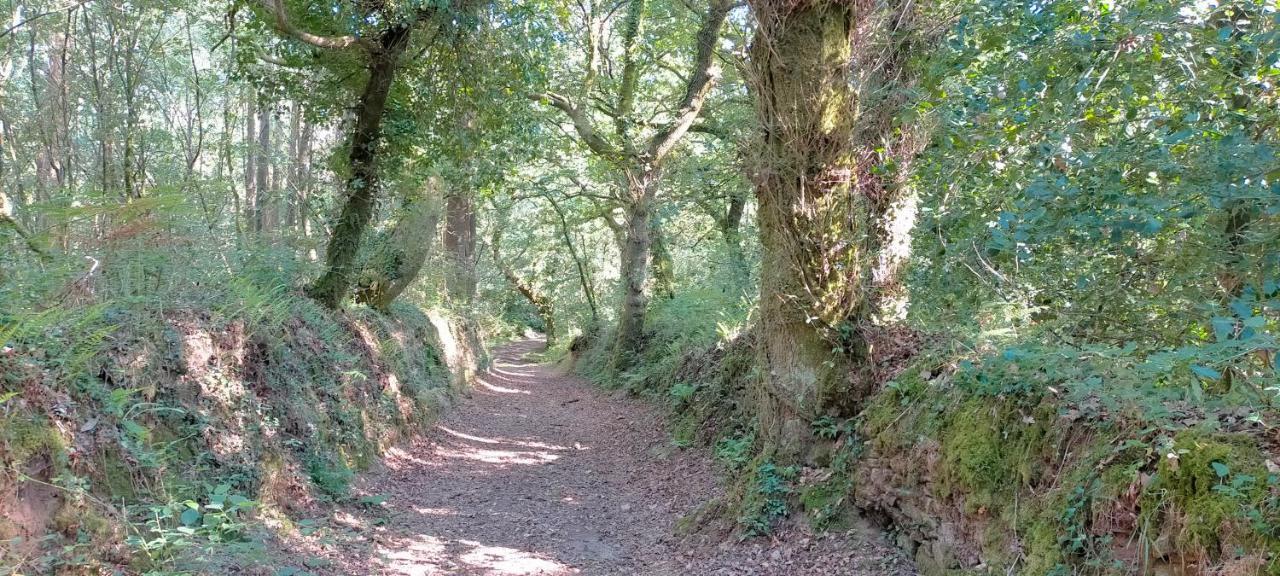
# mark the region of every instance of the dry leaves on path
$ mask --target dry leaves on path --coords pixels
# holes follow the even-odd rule
[[[675,521],[720,494],[710,453],[697,449],[672,449],[661,415],[649,403],[600,390],[582,379],[526,360],[542,343],[524,340],[498,349],[493,366],[478,381],[474,391],[428,433],[410,445],[391,450],[379,471],[364,478],[359,487],[365,505],[345,506],[283,545],[297,566],[283,568],[284,574],[363,574],[393,576],[458,575],[505,576],[509,575],[892,574],[912,574],[895,550],[873,533],[817,537],[801,534],[779,540],[682,543],[672,536]]]

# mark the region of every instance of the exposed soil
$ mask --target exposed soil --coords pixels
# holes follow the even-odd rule
[[[303,523],[304,535],[273,543],[286,555],[272,560],[271,574],[481,575],[584,574],[707,575],[914,574],[912,567],[879,534],[866,528],[815,537],[796,525],[777,536],[740,542],[724,533],[681,539],[673,535],[677,520],[714,500],[721,492],[711,454],[704,450],[674,448],[657,409],[643,401],[605,392],[578,378],[525,359],[542,344],[526,340],[498,349],[493,367],[481,377],[474,390],[430,432],[411,445],[391,451],[384,466],[358,483],[365,505],[343,506],[327,517]]]

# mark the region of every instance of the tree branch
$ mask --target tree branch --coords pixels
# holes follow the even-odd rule
[[[674,119],[651,139],[648,150],[651,162],[661,160],[688,131],[699,115],[706,98],[719,75],[719,70],[714,61],[716,45],[724,22],[733,5],[732,0],[712,0],[697,36],[697,44],[692,73],[686,86],[686,91]]]
[[[264,7],[273,15],[276,28],[281,32],[300,41],[317,47],[329,49],[343,49],[358,45],[371,53],[379,50],[376,46],[364,39],[353,35],[337,36],[320,36],[295,28],[290,21],[282,0],[262,0]]]
[[[594,152],[608,159],[613,159],[619,157],[619,151],[598,134],[594,126],[583,110],[575,105],[565,97],[551,92],[528,95],[531,100],[547,103],[560,110],[572,121],[575,131],[585,144]]]

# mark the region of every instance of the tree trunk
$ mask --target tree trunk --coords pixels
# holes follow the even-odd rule
[[[766,448],[779,463],[813,458],[803,451],[814,443],[810,422],[824,415],[842,415],[846,403],[862,393],[851,385],[850,369],[865,352],[856,326],[866,307],[861,284],[867,264],[861,240],[867,233],[864,202],[852,195],[855,169],[851,141],[853,92],[849,67],[852,45],[853,13],[850,4],[833,0],[796,3],[785,0],[752,0],[759,25],[750,53],[759,120],[762,128],[756,184],[762,252],[758,355],[763,372],[756,386],[760,429]]]
[[[741,225],[747,199],[743,194],[735,194],[729,198],[729,204],[723,217],[718,220],[719,228],[728,253],[729,265],[735,284],[732,289],[745,289],[750,277],[750,271],[742,244],[741,231]]]
[[[450,299],[454,304],[465,306],[472,302],[476,289],[475,253],[476,241],[476,217],[473,201],[469,194],[469,190],[453,192],[446,200],[446,228],[444,238],[447,260],[446,289]]]
[[[313,185],[312,162],[312,141],[314,134],[314,126],[303,118],[303,123],[299,154],[300,170],[298,218],[301,228],[301,232],[304,238],[309,240],[313,235],[313,214],[311,208],[311,194]],[[308,260],[314,261],[317,259],[315,247],[308,247]],[[308,241],[308,246],[312,244]]]
[[[245,126],[244,199],[245,219],[248,223],[249,230],[256,233],[258,229],[255,216],[258,199],[256,180],[257,138],[256,133],[257,125],[256,96],[251,93],[246,101]]]
[[[546,348],[550,349],[557,342],[557,332],[555,323],[553,302],[547,296],[539,291],[530,283],[523,280],[501,256],[501,249],[502,229],[500,225],[495,231],[491,243],[492,255],[495,263],[506,279],[537,311],[544,325],[545,343]]]
[[[356,291],[356,300],[382,312],[387,312],[392,302],[410,286],[417,277],[434,247],[440,215],[440,186],[438,180],[432,179],[426,185],[424,192],[418,197],[408,201],[402,208],[395,224],[389,232],[381,235],[364,267],[364,271]]]
[[[257,191],[256,200],[253,210],[253,227],[255,232],[260,234],[270,230],[269,214],[272,201],[272,188],[271,175],[272,163],[270,159],[271,139],[271,112],[269,106],[263,105],[258,108],[257,115],[258,128],[257,132],[258,140],[255,147],[256,165],[255,186]]]
[[[353,280],[356,258],[364,231],[373,213],[379,189],[379,182],[376,163],[381,136],[381,126],[389,93],[393,83],[399,59],[406,48],[411,31],[408,26],[400,25],[383,32],[379,38],[380,50],[370,55],[369,76],[356,113],[356,122],[351,139],[349,158],[351,173],[346,182],[347,200],[340,213],[329,241],[326,254],[327,270],[308,290],[311,296],[327,307],[337,308],[346,295]]]
[[[599,323],[599,314],[593,286],[593,282],[585,264],[572,239],[569,225],[563,209],[555,199],[548,195],[547,198],[557,215],[560,225],[561,235],[566,247],[574,261],[583,294],[589,306],[593,326]]]
[[[301,104],[294,101],[290,116],[290,128],[288,142],[288,158],[287,201],[285,211],[284,225],[291,233],[297,227],[301,189],[299,184],[302,163],[301,156],[302,147],[300,142],[301,134]]]
[[[628,174],[629,204],[626,208],[626,239],[621,256],[621,281],[623,296],[611,366],[613,373],[619,373],[632,367],[643,347],[644,324],[648,300],[645,289],[651,248],[650,233],[651,206],[653,199],[653,185],[657,179],[656,172],[651,171]]]
[[[654,295],[662,299],[673,299],[675,295],[674,265],[662,229],[661,218],[655,217],[651,219],[649,231],[651,251],[651,264],[654,281]]]

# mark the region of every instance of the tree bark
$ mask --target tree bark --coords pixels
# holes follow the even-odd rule
[[[553,301],[530,283],[521,278],[514,270],[501,256],[502,226],[495,228],[491,244],[492,255],[495,263],[505,278],[537,311],[544,325],[545,345],[548,349],[555,345],[558,336],[555,322]]]
[[[356,300],[382,312],[387,312],[392,302],[404,292],[416,279],[434,247],[441,210],[440,185],[436,179],[427,181],[424,191],[401,208],[396,223],[390,231],[381,235],[364,267],[364,272],[356,290]]]
[[[750,53],[758,116],[762,130],[758,149],[760,165],[755,176],[762,250],[760,309],[759,362],[763,370],[756,386],[760,430],[767,450],[778,462],[794,462],[805,457],[804,450],[813,444],[811,422],[822,416],[840,412],[844,400],[861,392],[850,388],[849,368],[865,347],[856,330],[846,330],[845,351],[834,351],[830,333],[848,327],[865,308],[860,283],[867,262],[859,247],[865,208],[852,194],[855,169],[851,143],[853,93],[849,67],[852,51],[853,9],[847,1],[821,0],[797,3],[786,0],[752,0],[759,26]]]
[[[301,188],[300,184],[302,159],[301,154],[302,148],[300,140],[301,136],[301,117],[302,113],[300,103],[294,101],[290,116],[290,127],[288,143],[288,167],[287,190],[287,202],[285,210],[284,226],[293,232],[297,226],[300,203]]]
[[[255,178],[256,200],[253,210],[253,228],[256,233],[261,234],[270,230],[269,215],[272,199],[272,183],[270,178],[272,166],[270,158],[271,138],[271,112],[269,106],[263,105],[257,109],[257,142],[254,148],[256,172]]]
[[[244,199],[245,219],[249,224],[248,229],[256,234],[259,230],[256,217],[256,207],[259,203],[256,182],[257,138],[256,134],[257,128],[256,95],[251,93],[246,100],[245,125]]]
[[[446,290],[451,301],[457,305],[466,306],[472,302],[476,289],[475,253],[476,243],[476,218],[474,204],[468,190],[456,191],[446,199],[446,226],[444,240],[447,259]]]
[[[657,176],[657,172],[642,172],[627,174],[629,200],[626,210],[626,239],[622,250],[620,272],[623,295],[611,365],[613,371],[618,374],[632,367],[643,349],[645,316],[648,303],[646,288],[651,247],[650,229],[651,208]]]
[[[346,182],[347,200],[340,213],[327,246],[326,258],[327,270],[308,290],[311,296],[327,307],[338,308],[352,283],[355,270],[355,262],[362,236],[372,215],[379,188],[377,165],[382,123],[387,101],[395,76],[400,56],[405,52],[412,29],[403,23],[380,33],[378,41],[380,49],[370,54],[369,76],[356,113],[356,122],[351,139],[349,158],[351,173]]]
[[[654,295],[659,298],[669,300],[675,298],[674,264],[662,230],[661,218],[655,217],[651,219],[649,232],[651,249],[651,265],[654,281]]]
[[[742,243],[741,226],[747,200],[746,196],[742,194],[732,194],[728,200],[728,205],[723,216],[719,218],[717,223],[728,253],[729,265],[735,281],[735,288],[744,288],[750,279],[750,271]]]

